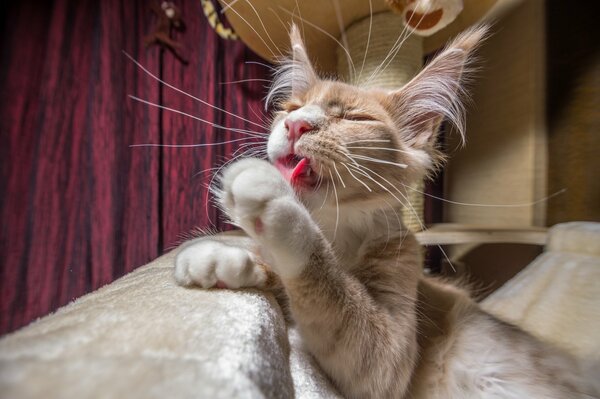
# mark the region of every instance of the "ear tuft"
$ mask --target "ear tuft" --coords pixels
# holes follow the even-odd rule
[[[295,24],[293,24],[289,33],[291,48],[289,56],[279,62],[279,66],[276,71],[269,91],[266,98],[266,104],[276,104],[283,99],[288,99],[291,97],[300,97],[318,81],[318,77],[312,66],[299,30]]]
[[[392,112],[399,126],[404,139],[413,146],[420,149],[430,150],[434,144],[436,135],[440,124],[445,119],[452,123],[465,143],[465,123],[463,102],[466,96],[464,85],[474,71],[472,67],[473,60],[472,53],[485,38],[489,30],[487,25],[479,25],[468,30],[460,35],[443,50],[415,77],[403,87],[391,94]]]

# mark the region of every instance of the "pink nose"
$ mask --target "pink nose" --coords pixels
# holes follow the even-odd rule
[[[308,121],[300,119],[301,120],[291,120],[287,118],[284,123],[285,126],[288,130],[290,139],[295,140],[299,139],[303,134],[310,131],[314,129],[314,128]]]

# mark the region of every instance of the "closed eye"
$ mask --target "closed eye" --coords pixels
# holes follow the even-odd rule
[[[360,122],[371,121],[377,121],[377,119],[367,114],[359,114],[348,113],[344,114],[343,119],[347,120]]]
[[[297,103],[288,102],[284,104],[282,108],[288,113],[297,110],[303,106]]]

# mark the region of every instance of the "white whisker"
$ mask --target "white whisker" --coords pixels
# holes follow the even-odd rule
[[[417,28],[410,28],[406,23],[398,38],[384,59],[380,64],[373,72],[370,76],[368,80],[369,82],[375,77],[386,69],[396,56],[405,42],[416,29]],[[425,16],[429,11],[431,4],[429,4],[427,10],[423,14],[417,24],[420,24]]]
[[[137,97],[133,95],[129,95],[130,98],[136,101],[152,106],[186,116],[199,121],[210,125],[214,127],[219,129],[228,130],[234,132],[246,134],[251,137],[260,138],[267,136],[267,134],[263,132],[227,127],[211,122],[190,114],[168,107],[145,100]]]
[[[369,16],[370,20],[369,21],[369,29],[368,34],[365,51],[362,62],[361,68],[359,73],[358,82],[361,79],[365,64],[369,48],[371,37],[372,27],[373,17],[372,0],[369,0],[369,7],[370,11]]]
[[[566,187],[538,200],[523,203],[507,204],[492,204],[474,203],[462,202],[450,200],[421,191],[415,188],[408,185],[403,184],[403,186],[411,190],[434,199],[438,200],[455,205],[463,206],[482,207],[512,208],[527,207],[535,205],[540,203],[545,202],[556,196],[562,194],[567,191]]]
[[[336,219],[334,231],[332,239],[332,242],[335,242],[335,240],[337,232],[339,220],[339,204],[336,186],[332,176],[331,169],[328,168],[328,170],[331,180],[335,198],[336,202]]]
[[[398,163],[390,161],[384,160],[379,159],[361,155],[353,154],[349,155],[353,158],[376,163],[387,164],[395,166],[402,168],[407,168],[407,164]]]
[[[265,26],[261,17],[255,7],[252,5],[250,0],[246,0],[247,4],[250,6],[257,17],[261,25],[269,40],[278,51],[281,56],[283,56],[283,55],[279,50],[277,44],[274,42]]]
[[[227,4],[222,8],[221,12],[222,14],[228,9],[234,6],[239,0],[233,0],[228,4]]]
[[[333,162],[333,166],[334,170],[336,173],[344,189],[346,186],[336,166],[336,164],[334,160]]]
[[[384,142],[389,143],[392,141],[388,139],[366,139],[364,140],[356,140],[347,142],[344,144],[352,144],[366,142]]]
[[[404,150],[396,149],[392,148],[380,147],[374,147],[356,146],[346,146],[346,148],[351,149],[355,149],[382,150],[397,152],[405,153],[409,153],[408,151]]]
[[[256,61],[246,61],[243,63],[248,64],[250,64],[259,65],[267,68],[271,70],[276,70],[276,68],[271,65],[264,63]]]
[[[241,83],[254,82],[270,82],[270,80],[268,79],[261,79],[255,78],[257,79],[244,79],[232,81],[222,82],[218,83],[221,85],[237,84]]]
[[[227,141],[221,142],[211,143],[189,144],[162,144],[150,143],[132,144],[128,146],[134,148],[137,147],[154,147],[177,148],[188,148],[205,147],[221,145],[236,142],[254,139],[251,137],[245,137],[243,138],[235,139]]]
[[[211,104],[182,90],[172,85],[161,79],[147,69],[125,51],[122,51],[124,55],[146,74],[151,77],[155,80],[163,85],[184,95],[190,98],[214,109],[222,112],[228,115],[244,121],[256,126],[262,128],[263,126],[257,123],[218,107]]]
[[[335,12],[336,17],[341,34],[342,41],[344,49],[349,50],[349,48],[346,31],[343,20],[342,14],[340,8],[339,0],[332,0]],[[354,81],[356,76],[356,72],[353,61],[348,51],[346,50],[347,59],[349,65],[353,69],[349,69],[350,79],[348,79],[352,82]]]
[[[351,57],[348,51],[341,42],[328,32],[315,24],[301,17],[297,16],[288,10],[281,6],[278,6],[281,10],[287,13],[293,17],[300,19],[303,22],[317,30],[325,35],[331,39],[340,46],[340,47],[345,53],[351,64],[352,69],[355,71],[354,65],[352,61]]]
[[[341,163],[348,171],[351,176],[357,181],[361,184],[370,192],[372,192],[371,188],[362,181],[355,176],[345,163],[341,162]]]
[[[282,53],[276,54],[266,41],[264,39],[250,23],[237,11],[233,7],[233,2],[238,0],[234,0],[228,4],[223,0],[223,1],[229,9],[233,12],[256,34],[259,39],[265,46],[275,59],[278,56],[282,56]],[[254,8],[249,2],[247,3],[253,8]],[[264,28],[266,33],[266,31],[263,24],[263,30]],[[272,39],[268,38],[272,41]],[[277,50],[277,46],[275,46]],[[260,16],[259,19],[260,21]],[[262,20],[261,23],[262,25]]]

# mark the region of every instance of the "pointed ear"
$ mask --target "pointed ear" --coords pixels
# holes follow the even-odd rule
[[[304,44],[297,26],[295,24],[291,26],[290,37],[291,47],[289,56],[281,61],[279,66],[276,72],[270,89],[266,99],[267,104],[292,97],[300,97],[319,80],[318,76],[314,70],[309,58]]]
[[[473,52],[485,37],[488,30],[488,26],[478,26],[463,33],[442,51],[415,77],[400,89],[389,94],[388,99],[392,115],[400,129],[404,141],[417,149],[432,150],[441,123],[445,118],[454,125],[464,141],[464,83],[472,71],[471,65]]]

